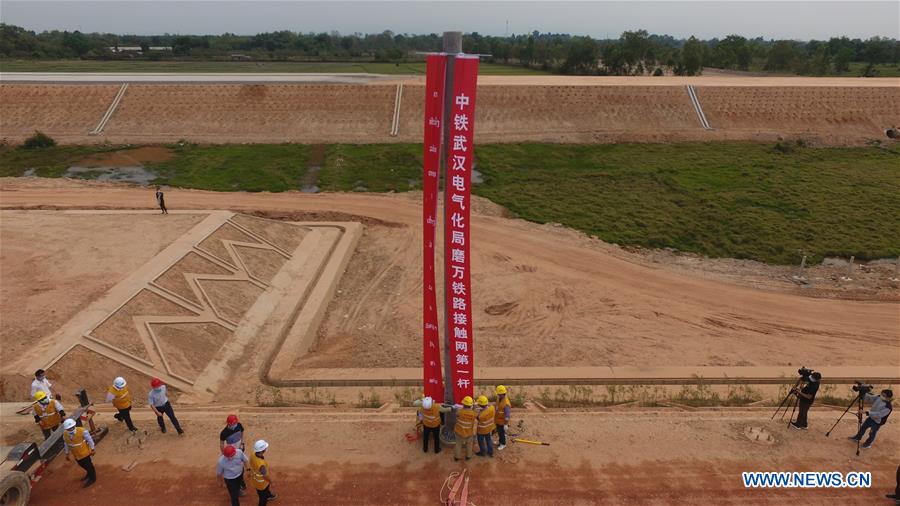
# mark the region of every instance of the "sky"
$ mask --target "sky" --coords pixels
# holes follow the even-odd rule
[[[228,1],[202,0],[130,0],[102,1],[0,0],[0,21],[36,31],[53,30],[74,30],[123,34],[250,34],[279,30],[302,32],[380,33],[385,30],[401,33],[425,34],[453,30],[491,35],[520,34],[534,31],[588,35],[598,38],[616,38],[625,30],[646,29],[651,33],[672,35],[681,38],[693,35],[705,39],[733,34],[770,39],[825,39],[835,36],[867,38],[875,35],[900,38],[900,0],[876,1],[853,0],[761,1],[593,1],[459,1],[454,2],[406,1],[282,1],[260,0]]]

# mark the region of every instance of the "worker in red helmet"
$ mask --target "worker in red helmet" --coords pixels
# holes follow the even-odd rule
[[[218,459],[216,471],[218,477],[224,478],[224,485],[228,491],[232,506],[240,506],[239,497],[246,494],[240,487],[243,480],[244,468],[244,463],[250,460],[241,450],[227,444],[222,451],[222,456]]]
[[[150,383],[151,389],[148,395],[148,404],[156,415],[158,423],[162,433],[166,433],[166,426],[163,418],[163,414],[167,415],[178,433],[181,436],[184,432],[175,416],[174,411],[167,396],[166,390],[166,386],[163,381],[158,378],[152,378]]]
[[[226,427],[220,432],[220,447],[223,451],[226,446],[231,446],[244,452],[245,448],[243,437],[244,429],[237,416],[233,414],[229,414],[226,419]],[[241,481],[241,490],[246,490],[246,485],[242,474]]]

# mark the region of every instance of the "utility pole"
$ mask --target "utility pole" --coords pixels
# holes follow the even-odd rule
[[[448,147],[450,142],[450,129],[446,127],[448,120],[451,116],[453,100],[454,68],[456,55],[462,52],[462,31],[443,32],[442,51],[447,54],[443,101],[443,119],[441,123],[442,132],[440,165],[441,169],[440,176],[446,181]],[[447,305],[446,291],[449,284],[449,274],[446,268],[446,259],[444,259],[444,316],[442,325],[444,338],[444,375],[445,403],[455,403],[454,395],[451,358],[451,340],[448,331],[451,312]],[[444,415],[444,424],[441,430],[441,439],[446,443],[455,443],[455,427],[456,413],[452,411]],[[445,227],[447,222],[447,186],[445,183],[443,195],[443,208],[444,218],[441,230],[446,239]]]

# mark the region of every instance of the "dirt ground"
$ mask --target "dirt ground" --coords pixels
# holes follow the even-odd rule
[[[814,409],[810,414],[811,431],[798,433],[770,420],[768,410],[726,410],[692,413],[657,410],[614,412],[559,411],[544,413],[523,409],[513,411],[513,428],[522,420],[521,437],[548,442],[550,446],[513,444],[490,459],[475,457],[473,461],[454,463],[450,447],[438,455],[422,453],[419,441],[407,442],[403,434],[412,432],[413,410],[396,408],[380,412],[372,411],[246,409],[236,412],[245,428],[247,442],[263,437],[271,444],[267,456],[273,475],[273,490],[279,494],[278,504],[438,504],[441,488],[450,473],[466,469],[470,476],[469,498],[475,505],[522,504],[775,504],[877,504],[893,489],[900,430],[898,424],[888,424],[879,434],[874,448],[855,456],[855,445],[844,439],[855,430],[855,420],[846,419],[828,439],[824,435],[840,412],[828,409]],[[32,505],[56,504],[91,505],[115,503],[123,498],[122,484],[127,484],[129,505],[168,504],[201,505],[226,503],[228,495],[215,477],[216,439],[228,408],[186,410],[175,405],[187,435],[160,434],[147,410],[135,412],[136,425],[150,432],[139,449],[136,439],[130,441],[108,411],[97,416],[100,423],[112,425],[110,435],[97,445],[98,483],[84,491],[76,486],[83,473],[75,464],[58,458],[33,490]],[[742,471],[872,471],[874,485],[869,489],[744,489],[741,479]],[[3,417],[4,444],[37,434],[29,417],[11,415]],[[775,437],[774,445],[755,444],[742,435],[746,427],[763,427]],[[255,504],[252,490],[242,504]]]
[[[503,217],[499,207],[481,203],[476,210],[474,233],[476,356],[486,366],[644,365],[731,366],[814,364],[819,368],[831,365],[874,365],[897,365],[900,361],[898,330],[900,319],[896,298],[876,296],[863,301],[807,297],[802,288],[786,280],[769,281],[761,290],[758,282],[744,283],[739,273],[695,275],[704,262],[686,267],[629,252],[554,226],[543,226]],[[421,354],[418,332],[420,298],[419,247],[420,206],[415,195],[300,194],[230,194],[172,189],[168,195],[171,208],[222,209],[329,215],[335,211],[369,218],[365,233],[332,302],[313,351],[295,363],[299,367],[415,367]],[[107,184],[33,179],[5,179],[0,185],[3,206],[130,206],[144,198],[145,189]],[[887,285],[876,294],[896,292],[896,286]],[[853,292],[853,298],[866,298],[865,292]]]
[[[0,215],[0,311],[3,315],[0,332],[4,365],[9,365],[12,357],[18,357],[36,343],[46,338],[81,310],[154,256],[204,218],[203,214],[159,216],[155,215],[87,215],[34,212],[2,211]],[[144,191],[141,200],[152,202],[152,195]]]

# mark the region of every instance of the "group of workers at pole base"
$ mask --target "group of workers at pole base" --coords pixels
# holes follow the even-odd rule
[[[232,506],[238,506],[240,497],[246,494],[247,482],[245,478],[245,464],[249,464],[249,483],[257,492],[259,506],[264,506],[270,501],[274,501],[278,496],[271,491],[272,480],[269,471],[269,467],[265,459],[265,454],[269,446],[268,442],[264,440],[257,440],[253,446],[253,453],[248,457],[245,453],[245,444],[243,440],[244,428],[236,416],[232,414],[226,418],[226,427],[220,432],[220,445],[222,454],[217,461],[216,474],[223,479],[223,484],[228,492]]]
[[[464,397],[459,404],[438,404],[430,397],[424,397],[413,402],[418,407],[417,418],[423,427],[423,452],[428,453],[430,440],[434,442],[434,453],[440,453],[440,428],[443,422],[444,414],[452,411],[456,412],[454,460],[464,458],[469,461],[473,454],[473,440],[477,440],[479,450],[473,455],[492,457],[494,453],[493,432],[498,434],[498,450],[503,450],[506,446],[507,429],[511,416],[511,404],[508,398],[506,386],[500,385],[495,388],[496,401],[492,404],[484,394],[474,400],[469,396]]]

